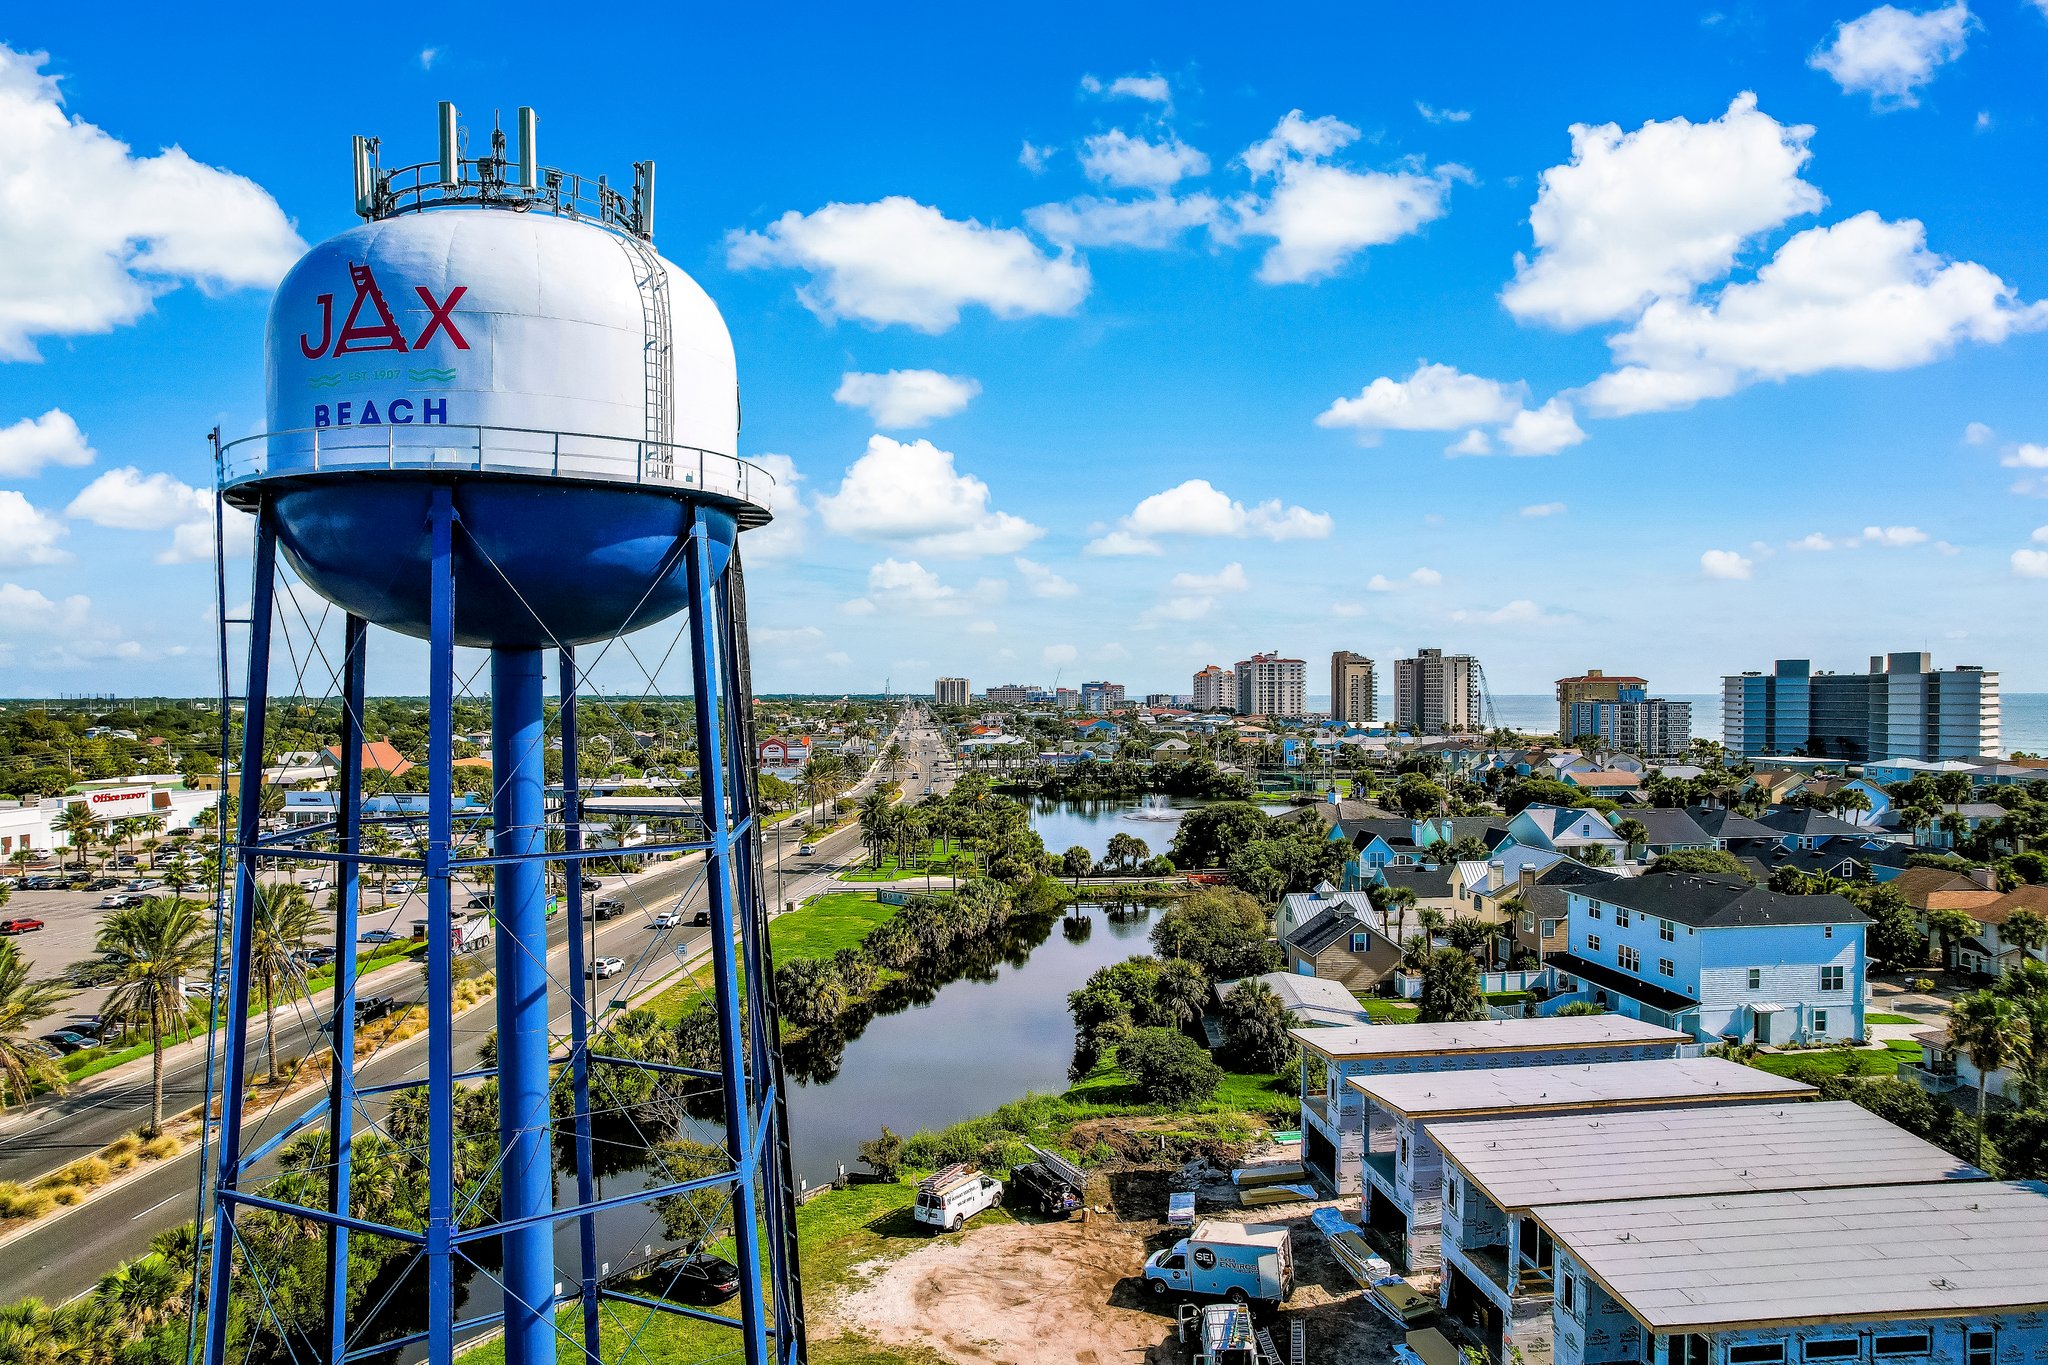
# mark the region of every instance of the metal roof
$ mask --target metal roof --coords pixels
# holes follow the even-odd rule
[[[1988,1174],[1850,1102],[1739,1105],[1459,1123],[1433,1133],[1446,1158],[1504,1209],[1518,1212],[1534,1207],[1708,1194],[1985,1180]]]
[[[1610,1046],[1633,1043],[1683,1043],[1691,1041],[1691,1035],[1623,1016],[1612,1014],[1447,1023],[1383,1025],[1291,1031],[1302,1044],[1325,1056],[1341,1059]]]
[[[1534,1215],[1595,1280],[1655,1333],[1791,1324],[1852,1323],[2048,1309],[2048,1184],[1955,1181],[1931,1185],[1779,1192],[1536,1207]]]
[[[1494,1113],[1564,1111],[1720,1100],[1738,1104],[1773,1099],[1802,1100],[1818,1093],[1815,1087],[1720,1058],[1669,1059],[1414,1073],[1353,1078],[1348,1083],[1384,1108],[1410,1118],[1453,1118]]]

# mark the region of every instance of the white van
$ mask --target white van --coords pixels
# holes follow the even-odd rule
[[[969,1166],[956,1164],[920,1182],[913,1210],[914,1220],[944,1231],[958,1231],[967,1220],[986,1210],[1001,1205],[1004,1188],[1000,1182]]]
[[[1282,1224],[1246,1224],[1213,1219],[1201,1221],[1192,1234],[1146,1260],[1142,1276],[1154,1294],[1183,1293],[1224,1296],[1241,1303],[1254,1299],[1278,1304],[1290,1296],[1294,1285],[1290,1230]]]

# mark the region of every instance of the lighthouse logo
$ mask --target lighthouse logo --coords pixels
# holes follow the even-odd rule
[[[426,286],[414,286],[414,291],[427,311],[427,320],[418,335],[409,342],[394,316],[370,265],[350,262],[348,270],[354,293],[337,336],[334,327],[334,293],[322,293],[314,300],[320,311],[318,342],[309,331],[301,334],[298,348],[306,359],[385,351],[404,353],[421,350],[438,334],[444,334],[456,350],[467,351],[470,345],[459,329],[452,313],[466,291],[466,286],[454,286],[443,300],[437,300]]]

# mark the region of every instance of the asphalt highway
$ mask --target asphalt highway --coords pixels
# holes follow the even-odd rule
[[[116,1189],[39,1222],[0,1247],[0,1280],[9,1299],[30,1295],[61,1303],[87,1291],[116,1264],[143,1254],[154,1235],[194,1219],[199,1181],[197,1147]],[[596,894],[626,900],[628,913],[595,926],[595,954],[623,958],[627,969],[597,992],[600,1005],[641,994],[672,969],[704,952],[709,932],[701,928],[653,929],[654,911],[680,907],[685,924],[704,902],[700,858],[691,857],[624,880],[609,877]],[[141,1077],[55,1101],[25,1116],[0,1142],[0,1178],[32,1179],[136,1129],[146,1117],[150,1084],[145,1064]],[[771,826],[766,840],[767,892],[774,894],[780,862],[783,901],[792,904],[835,886],[838,874],[857,867],[862,857],[857,827],[850,826],[818,840],[812,856],[795,852],[802,839],[792,831]],[[903,734],[905,798],[917,799],[927,780],[940,792],[950,785],[943,740],[914,709]],[[359,1086],[425,1077],[427,1058],[423,1032],[358,1065]],[[481,1046],[495,1024],[493,1001],[488,999],[456,1019],[455,1066],[459,1072],[481,1065]],[[417,1007],[425,989],[418,968],[409,964],[363,979],[358,990],[395,996],[403,1007]],[[204,1050],[167,1073],[168,1112],[200,1103],[204,1089]],[[252,1150],[312,1102],[309,1096],[247,1118],[242,1138],[244,1150]],[[566,980],[566,928],[559,922],[550,927],[548,965],[558,983]],[[279,1023],[279,1054],[304,1051],[304,1037]],[[559,1036],[568,1033],[566,1002],[550,1024]],[[871,773],[847,795],[855,800],[876,777]],[[271,1172],[260,1168],[251,1177],[258,1182]]]

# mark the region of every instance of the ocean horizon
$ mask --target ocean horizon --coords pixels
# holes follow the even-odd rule
[[[2048,693],[2014,693],[2002,695],[2001,754],[2048,752]],[[1534,734],[1550,734],[1556,730],[1556,698],[1550,694],[1495,694],[1492,699],[1499,724],[1507,728]],[[1693,737],[1719,739],[1721,732],[1721,699],[1719,694],[1672,694],[1667,699],[1692,703]],[[1328,711],[1329,697],[1309,695],[1305,700],[1312,711]],[[1392,714],[1392,697],[1381,696],[1381,715]]]

